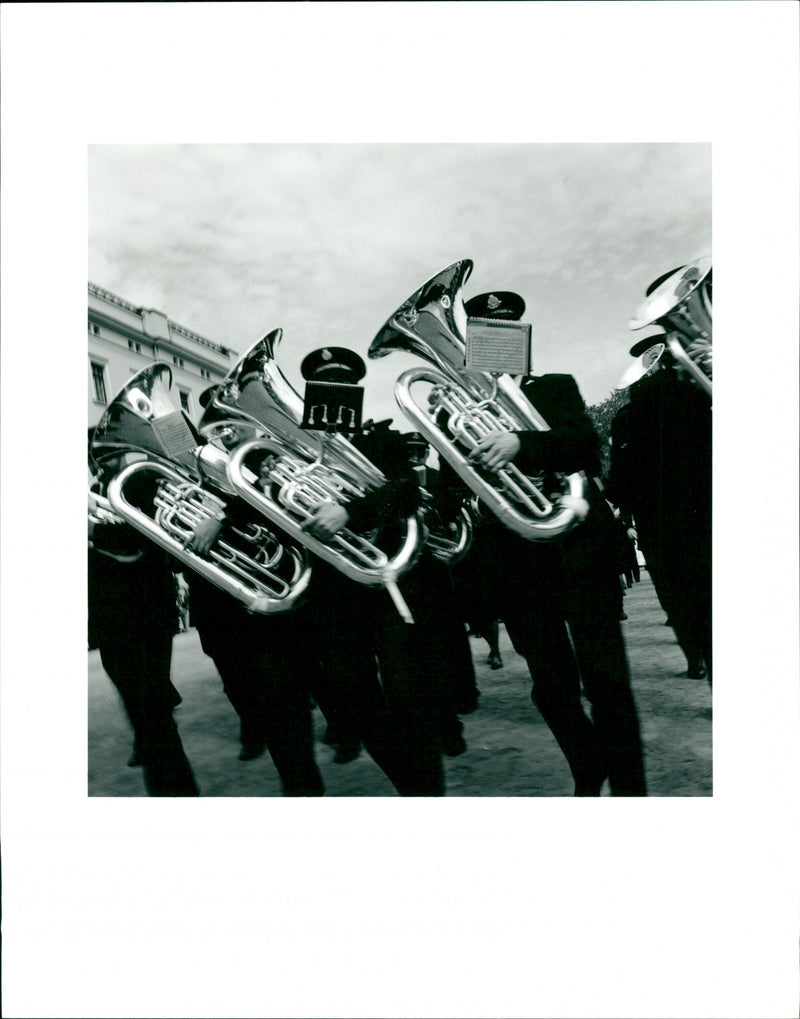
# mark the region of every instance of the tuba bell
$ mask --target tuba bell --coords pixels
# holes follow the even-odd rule
[[[107,485],[107,509],[192,570],[239,601],[251,612],[269,614],[289,611],[299,603],[310,581],[310,568],[304,550],[260,520],[250,521],[240,528],[227,523],[206,557],[185,548],[197,524],[210,518],[221,519],[226,502],[209,490],[206,475],[216,481],[224,476],[225,453],[203,444],[184,414],[173,405],[170,395],[172,372],[167,364],[157,361],[134,375],[109,405],[94,431],[91,452],[96,467],[113,474]]]
[[[701,257],[669,273],[657,280],[629,324],[630,330],[636,330],[658,324],[665,330],[664,343],[679,365],[684,368],[695,382],[710,395],[712,391],[712,266],[710,257]]]
[[[360,534],[345,527],[329,541],[320,540],[303,529],[318,504],[325,501],[341,502],[360,497],[386,485],[386,476],[343,435],[333,432],[320,433],[301,428],[304,403],[276,362],[276,350],[283,332],[277,328],[253,345],[215,390],[199,425],[204,434],[229,426],[232,421],[243,422],[262,430],[265,436],[244,442],[232,452],[227,472],[229,482],[240,497],[319,557],[353,581],[370,586],[387,588],[404,620],[414,622],[396,583],[417,562],[425,540],[424,530],[416,513],[404,519],[398,547],[388,551],[379,546],[377,533]]]
[[[512,463],[494,474],[472,464],[466,457],[483,437],[493,431],[548,430],[548,425],[508,376],[472,371],[465,368],[467,314],[461,292],[474,266],[470,259],[454,263],[426,282],[390,317],[372,341],[368,357],[377,359],[397,350],[415,354],[432,364],[435,370],[411,368],[397,379],[394,396],[403,412],[474,493],[505,526],[529,541],[547,541],[565,534],[585,517],[587,478],[581,472],[563,478],[567,493],[550,499]],[[432,385],[430,404],[426,408],[416,399],[413,390],[420,382]]]
[[[647,341],[642,341],[631,348],[631,355],[638,355],[636,360],[624,373],[614,388],[618,390],[625,390],[646,377],[651,376],[663,366],[668,358],[667,351],[667,346],[662,335],[650,336]]]

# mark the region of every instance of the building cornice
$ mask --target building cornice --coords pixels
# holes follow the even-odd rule
[[[212,350],[224,357],[228,358],[235,352],[225,345],[218,344],[176,322],[171,319],[167,318],[170,332],[175,332],[180,336]],[[143,311],[150,310],[137,307],[128,301],[90,281],[88,285],[89,294],[134,314],[141,318]],[[163,339],[156,342],[163,343]]]

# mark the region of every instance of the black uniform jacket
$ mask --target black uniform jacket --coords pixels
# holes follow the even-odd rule
[[[712,477],[711,465],[712,419],[710,398],[698,387],[672,371],[662,370],[653,377],[644,379],[630,389],[630,402],[617,413],[612,424],[612,439],[608,497],[619,506],[624,517],[632,517],[638,529],[639,543],[645,553],[669,547],[683,547],[693,556],[708,556],[710,550]]]
[[[597,481],[600,471],[599,441],[574,378],[569,375],[551,374],[538,377],[530,376],[523,380],[521,390],[549,426],[549,430],[517,432],[522,447],[514,463],[526,473],[544,472],[546,493],[549,473],[570,474],[582,472],[586,478],[585,494],[591,508],[587,518],[564,536],[545,543],[560,550],[569,575],[584,575],[587,580],[602,577],[604,585],[609,574],[616,584],[617,547],[613,514]]]

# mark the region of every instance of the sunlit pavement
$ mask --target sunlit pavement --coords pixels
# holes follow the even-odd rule
[[[710,796],[712,791],[712,700],[709,682],[686,679],[686,663],[657,599],[647,571],[627,593],[623,603],[628,618],[623,625],[645,749],[649,794],[655,796]],[[502,670],[489,670],[486,645],[481,638],[470,638],[481,697],[477,711],[463,718],[468,752],[457,758],[445,759],[448,796],[571,796],[573,787],[569,770],[557,744],[530,700],[530,679],[525,662],[513,650],[501,627]],[[279,796],[281,787],[269,756],[247,762],[239,762],[238,721],[224,693],[213,662],[202,653],[195,629],[174,637],[172,677],[184,700],[174,714],[203,796]],[[97,650],[89,653],[89,796],[145,796],[140,769],[126,767],[133,739],[116,692],[102,668]],[[366,753],[346,765],[333,764],[333,751],[319,741],[325,727],[319,711],[315,711],[316,753],[329,796],[393,796],[395,790]]]

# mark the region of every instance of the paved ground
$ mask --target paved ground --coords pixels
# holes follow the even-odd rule
[[[642,725],[649,793],[655,796],[710,796],[712,792],[712,721],[710,684],[685,678],[686,664],[645,572],[625,597],[625,631],[634,689]],[[530,700],[530,681],[525,661],[515,654],[504,631],[500,630],[504,669],[492,672],[486,663],[486,645],[480,638],[471,638],[481,698],[477,712],[463,718],[468,751],[460,757],[446,760],[448,796],[569,796],[573,787],[569,770],[555,741]],[[279,782],[269,756],[250,762],[238,761],[238,724],[212,662],[202,653],[195,630],[175,637],[173,657],[173,680],[184,698],[175,715],[185,746],[204,796],[280,796]],[[93,796],[144,796],[141,771],[126,767],[132,737],[116,693],[94,651],[89,653],[89,794]],[[366,754],[346,765],[332,764],[333,751],[320,742],[316,751],[329,796],[392,796],[395,790]],[[325,728],[319,712],[314,713],[318,739]]]

